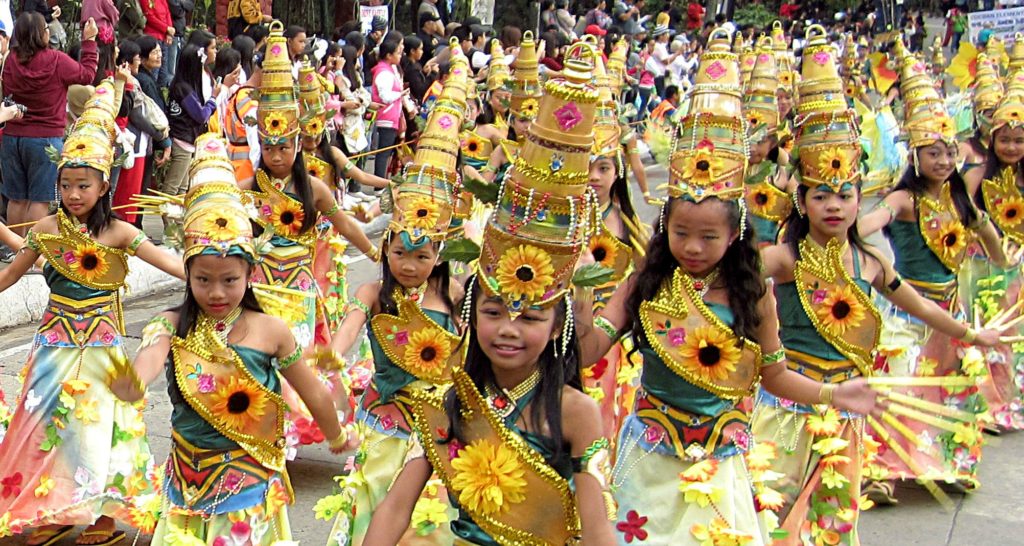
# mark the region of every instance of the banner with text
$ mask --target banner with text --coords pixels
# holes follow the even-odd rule
[[[968,14],[968,38],[970,42],[976,44],[979,33],[986,28],[990,28],[993,32],[993,36],[1001,38],[1008,45],[1014,42],[1014,33],[1019,32],[1024,32],[1024,7],[1017,7],[1008,9],[974,12]]]

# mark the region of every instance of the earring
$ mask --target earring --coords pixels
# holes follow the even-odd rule
[[[739,198],[739,206],[741,214],[740,219],[740,241],[744,240],[747,223],[747,208],[746,203],[744,198]]]
[[[474,282],[476,279],[476,274],[470,276],[466,284],[469,288],[466,292],[462,307],[460,314],[462,325],[466,325],[470,323],[470,317],[472,305],[472,297]]]
[[[574,317],[572,300],[568,294],[565,295],[566,313],[566,319],[563,325],[562,338],[562,351],[563,355],[567,355],[570,341],[569,339],[570,335],[569,334],[573,326]]]
[[[920,178],[921,175],[919,165],[920,164],[919,157],[919,148],[915,148],[913,154],[914,158],[913,164],[916,177]]]

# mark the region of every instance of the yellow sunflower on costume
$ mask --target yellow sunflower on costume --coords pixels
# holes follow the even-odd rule
[[[454,473],[452,480],[452,489],[458,492],[458,502],[473,512],[478,512],[492,516],[505,512],[513,505],[526,500],[526,487],[525,470],[512,451],[501,444],[494,444],[487,440],[477,440],[459,450],[456,458],[452,459],[451,463]]]
[[[600,234],[591,238],[590,242],[589,249],[595,260],[598,264],[604,267],[614,268],[617,256],[617,241],[607,234],[603,232]]]
[[[301,230],[304,218],[304,213],[300,205],[290,200],[284,200],[273,205],[270,221],[274,224],[275,229],[282,235],[286,237],[298,235]]]
[[[1024,221],[1024,199],[1017,197],[1005,198],[998,206],[996,212],[1000,226],[1010,228],[1015,227]]]
[[[701,326],[687,332],[681,352],[683,359],[683,366],[699,377],[709,382],[725,380],[735,370],[742,354],[740,348],[736,346],[735,341],[731,336],[711,326]]]
[[[264,392],[240,380],[235,376],[230,376],[226,382],[221,381],[221,386],[211,396],[211,408],[220,419],[223,424],[233,430],[240,431],[248,430],[263,417],[268,400]]]
[[[957,220],[951,220],[943,223],[940,227],[937,239],[942,247],[942,255],[948,260],[954,260],[958,258],[967,245],[967,232],[963,225]]]
[[[839,149],[833,148],[824,151],[819,158],[817,166],[820,174],[824,179],[829,180],[835,179],[844,180],[850,177],[853,173],[853,167]]]
[[[307,170],[310,175],[321,180],[325,180],[327,175],[325,165],[317,161],[310,161],[306,163]]]
[[[91,243],[86,243],[78,246],[72,253],[73,258],[69,264],[71,271],[75,273],[88,282],[92,282],[100,278],[108,272],[110,268],[110,264],[106,258],[106,251]]]
[[[421,197],[413,200],[403,212],[403,217],[404,223],[407,228],[416,228],[425,230],[433,228],[437,226],[440,214],[437,203],[429,198]]]
[[[856,298],[851,286],[845,285],[837,287],[826,295],[819,306],[815,310],[824,327],[840,335],[844,334],[848,329],[857,327],[865,317],[865,308]]]
[[[405,349],[404,356],[404,363],[408,368],[423,372],[432,372],[446,363],[451,354],[451,348],[445,337],[439,330],[432,328],[426,328],[413,332]]]
[[[266,115],[264,119],[263,129],[268,135],[275,136],[284,136],[288,131],[288,119],[283,113],[277,112],[271,112]]]
[[[207,234],[211,240],[218,241],[230,240],[238,237],[242,227],[236,217],[215,213],[204,219],[202,227],[203,232]]]
[[[778,197],[776,193],[769,191],[761,187],[751,189],[747,202],[751,212],[758,216],[764,217],[773,213],[777,205]]]
[[[723,162],[713,155],[713,150],[705,148],[699,148],[696,152],[685,164],[683,170],[683,176],[687,179],[701,185],[710,183],[714,178],[723,168]]]
[[[471,157],[478,158],[482,158],[485,153],[486,147],[486,141],[478,136],[474,133],[470,132],[465,138],[462,143],[462,148],[465,153]]]
[[[497,281],[503,292],[517,299],[524,297],[535,298],[542,296],[553,281],[554,269],[549,255],[543,250],[530,245],[520,245],[509,249],[504,252],[498,262],[495,275]]]

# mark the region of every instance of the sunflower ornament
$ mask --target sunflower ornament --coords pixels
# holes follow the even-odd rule
[[[211,407],[227,427],[236,430],[249,430],[255,424],[259,423],[264,415],[268,399],[262,390],[254,388],[246,382],[240,381],[237,377],[231,376],[211,396]]]
[[[284,200],[273,204],[271,213],[269,218],[274,227],[277,232],[286,237],[293,237],[300,234],[305,215],[300,204],[292,200]]]
[[[697,149],[696,153],[694,153],[684,165],[683,176],[696,184],[703,186],[709,185],[723,168],[723,162],[714,155],[714,146],[705,146]]]
[[[841,151],[834,149],[824,151],[819,157],[818,164],[818,169],[823,178],[830,180],[847,180],[852,174],[852,166]]]
[[[436,226],[439,218],[439,209],[437,203],[432,199],[428,197],[420,197],[411,201],[403,211],[403,219],[406,227],[414,229],[426,230]]]
[[[457,455],[450,463],[455,471],[452,480],[452,489],[458,493],[459,503],[473,511],[492,516],[506,512],[515,504],[523,502],[526,498],[527,483],[524,469],[513,452],[502,444],[493,443],[487,440],[477,440],[458,450]]]
[[[709,326],[701,326],[687,333],[681,353],[683,357],[682,364],[697,376],[709,382],[721,381],[727,378],[729,374],[735,371],[742,351],[736,346],[735,338]]]
[[[106,258],[108,253],[95,244],[83,243],[77,246],[73,251],[70,251],[64,255],[64,259],[70,269],[76,276],[85,280],[91,283],[103,277],[108,271],[110,266]]]
[[[816,311],[823,327],[831,330],[840,336],[844,335],[848,329],[858,327],[865,316],[865,309],[858,301],[849,285],[845,285],[828,290],[816,291],[813,297],[819,305]]]
[[[1012,167],[1006,167],[992,179],[983,180],[981,187],[983,199],[987,210],[990,211],[992,220],[1008,238],[1019,244],[1024,243],[1024,202],[1024,198],[1016,183],[1016,174]]]
[[[542,297],[553,280],[554,269],[549,255],[543,250],[531,245],[521,245],[507,249],[498,262],[495,277],[502,293],[507,294],[515,300],[520,300],[525,298],[536,299]]]
[[[409,342],[406,346],[404,362],[407,369],[414,370],[424,373],[433,373],[437,367],[446,365],[448,359],[451,355],[451,347],[443,332],[438,328],[426,328],[413,332],[409,337]]]
[[[615,267],[618,250],[617,241],[609,234],[602,232],[601,234],[591,238],[589,249],[595,261],[601,266],[611,268]]]
[[[264,132],[269,135],[278,137],[283,136],[288,132],[288,119],[283,113],[275,112],[271,112],[264,117]]]

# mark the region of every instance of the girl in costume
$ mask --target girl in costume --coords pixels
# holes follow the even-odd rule
[[[58,194],[61,204],[56,214],[44,218],[31,229],[16,260],[0,274],[0,291],[12,286],[40,256],[47,260],[43,272],[51,293],[24,372],[23,392],[0,448],[0,478],[7,487],[0,499],[0,538],[35,527],[26,544],[55,544],[80,524],[90,525],[79,537],[78,544],[112,544],[124,539],[123,532],[116,531],[114,518],[150,531],[154,525],[152,503],[155,497],[155,475],[139,405],[119,403],[107,388],[114,368],[127,362],[122,337],[125,333],[120,296],[127,272],[128,256],[134,255],[170,274],[184,279],[183,269],[175,257],[156,248],[139,229],[114,217],[110,207],[110,169],[114,161],[113,142],[119,93],[110,79],[99,84],[67,140],[59,162]]]
[[[804,404],[821,403],[866,415],[875,407],[875,394],[860,379],[839,385],[819,383],[788,370],[778,337],[774,297],[760,277],[760,262],[751,227],[743,221],[744,134],[737,58],[729,49],[729,35],[716,29],[698,70],[690,108],[680,125],[679,148],[672,153],[669,196],[641,267],[615,294],[583,337],[584,363],[596,359],[625,332],[631,332],[644,361],[638,398],[620,433],[611,485],[618,503],[617,530],[620,545],[641,539],[660,544],[725,543],[764,544],[773,527],[769,508],[776,493],[767,486],[771,454],[751,439],[747,413],[736,406],[743,397],[751,395],[758,381],[772,393]]]
[[[798,207],[785,223],[785,243],[763,250],[764,274],[774,280],[781,340],[786,349],[787,366],[800,375],[830,384],[842,384],[855,377],[870,377],[873,372],[873,354],[881,328],[881,317],[873,303],[873,289],[931,327],[953,337],[972,336],[972,329],[956,320],[934,302],[919,295],[910,285],[901,283],[890,262],[861,240],[856,227],[860,196],[858,186],[862,175],[858,167],[861,150],[853,112],[842,99],[822,102],[816,100],[824,92],[836,97],[842,84],[831,61],[823,64],[805,63],[800,107],[801,127],[796,139],[800,158],[800,184],[796,192]],[[773,499],[787,536],[774,544],[816,544],[829,540],[846,545],[859,544],[858,525],[862,463],[873,456],[878,444],[864,440],[864,416],[796,403],[762,390],[751,422],[755,440],[775,449],[770,468],[780,476],[772,485],[782,495]],[[914,112],[931,117],[935,125],[915,130],[931,130],[949,119],[934,91],[930,92],[930,110],[919,106]],[[810,57],[830,47],[822,35],[812,37],[804,51]],[[998,341],[998,331],[978,331],[976,343],[990,345]],[[943,407],[912,405],[915,410],[941,411]]]
[[[776,91],[778,110],[778,127],[777,132],[780,148],[791,154],[795,142],[794,111],[794,103],[797,87],[798,72],[793,68],[794,62],[793,54],[787,44],[786,35],[780,21],[774,21],[771,35],[773,52],[775,56],[778,80],[778,87]]]
[[[282,376],[302,398],[330,440],[331,452],[340,453],[346,440],[329,393],[302,357],[303,348],[297,344],[286,322],[261,312],[251,280],[256,256],[250,223],[226,150],[226,142],[211,132],[197,138],[197,151],[189,172],[191,187],[185,199],[183,260],[188,275],[183,305],[157,316],[146,326],[135,364],[121,372],[112,387],[123,400],[140,401],[147,386],[164,371],[172,404],[172,445],[164,477],[161,516],[153,537],[153,544],[216,544],[269,545],[292,539],[286,507],[293,499],[285,466],[287,445],[284,439],[285,403],[281,395]]]
[[[596,54],[590,45],[577,44],[567,52],[564,78],[549,80],[539,106],[540,114],[507,181],[503,183],[496,209],[485,229],[482,250],[463,315],[469,326],[465,357],[458,356],[444,367],[455,383],[449,389],[415,392],[412,410],[418,444],[375,513],[366,540],[375,544],[396,544],[432,471],[441,475],[459,517],[450,524],[458,544],[491,545],[521,543],[554,544],[614,544],[604,499],[607,484],[608,440],[602,437],[597,405],[579,390],[577,341],[572,323],[571,277],[589,228],[585,219],[594,212],[584,170],[592,144],[592,128],[598,93],[589,84]],[[565,155],[565,167],[553,172],[547,164],[552,155]],[[574,110],[574,122],[560,122],[548,112]],[[435,335],[428,329],[409,326],[411,338]],[[433,338],[444,355],[450,340]],[[524,208],[528,194],[537,197],[536,206]]]
[[[779,88],[775,57],[770,50],[772,43],[770,38],[762,38],[754,54],[750,80],[745,92],[744,115],[748,121],[750,146],[749,163],[744,183],[746,203],[759,245],[770,245],[776,242],[780,225],[792,209],[790,178],[785,167],[789,162],[789,153],[778,147],[778,134],[779,116],[777,92]]]
[[[932,300],[956,318],[962,315],[957,277],[966,258],[969,244],[977,236],[990,260],[1005,266],[1006,259],[996,232],[986,212],[979,212],[969,197],[962,177],[956,170],[957,149],[954,126],[937,95],[924,63],[905,55],[901,77],[901,94],[905,99],[905,129],[909,135],[913,161],[893,191],[871,212],[859,219],[858,229],[865,237],[883,228],[892,246],[897,273],[924,297]],[[916,478],[945,482],[964,488],[977,487],[976,472],[981,453],[980,429],[976,420],[955,431],[917,423],[906,423],[906,428],[923,440],[908,440],[903,433],[872,427],[873,433],[884,442],[890,436],[906,446],[904,453],[892,448],[880,456],[867,472],[873,481],[863,490],[871,500],[881,503],[894,503],[894,479]],[[879,372],[896,376],[930,377],[934,376],[975,377],[985,373],[984,361],[964,347],[975,340],[971,330],[958,340],[940,331],[934,331],[902,310],[895,309],[886,319],[881,336]],[[911,390],[912,396],[943,404],[960,411],[978,414],[985,413],[984,401],[976,387],[946,386],[937,390]]]
[[[375,373],[357,408],[356,419],[362,438],[352,471],[341,480],[343,491],[322,501],[338,513],[328,544],[363,544],[371,520],[407,459],[415,455],[410,408],[413,392],[448,382],[447,361],[459,339],[454,302],[462,300],[462,288],[450,284],[449,265],[438,256],[455,214],[458,156],[457,136],[461,127],[469,79],[469,63],[464,55],[456,53],[443,89],[432,110],[417,147],[416,156],[404,173],[405,181],[393,189],[394,213],[385,237],[381,280],[359,286],[332,343],[337,353],[347,353],[365,326],[374,358]],[[397,531],[406,535],[404,543],[451,544],[452,536],[445,526],[449,518],[436,487],[419,501],[411,530],[407,520]],[[420,325],[432,334],[404,335],[400,329],[408,324]]]
[[[493,152],[508,136],[508,127],[507,118],[511,94],[510,87],[511,74],[509,66],[504,62],[504,53],[498,39],[491,41],[491,57],[486,80],[487,102],[482,105],[475,118],[475,126],[464,133],[461,137],[461,146],[466,166],[479,170],[487,164]]]
[[[997,66],[982,53],[978,58],[976,83],[972,94],[974,117],[977,129],[974,135],[960,144],[959,151],[959,158],[962,163],[959,168],[971,195],[975,195],[983,177],[988,151],[992,138],[993,115],[1004,94],[1003,84],[998,74]]]
[[[303,348],[313,345],[314,341],[319,293],[313,269],[320,216],[329,220],[338,233],[369,256],[376,258],[380,254],[350,217],[341,210],[330,188],[321,179],[310,176],[306,169],[304,158],[299,152],[299,106],[286,45],[279,22],[274,22],[261,75],[261,96],[257,111],[261,144],[261,162],[254,179],[241,180],[238,185],[249,193],[257,214],[256,221],[265,230],[257,249],[260,254],[253,281],[288,289],[260,301],[266,313],[285,319],[299,344]],[[320,439],[301,402],[290,389],[285,388],[285,397],[289,407],[289,438],[290,442],[311,443]]]

